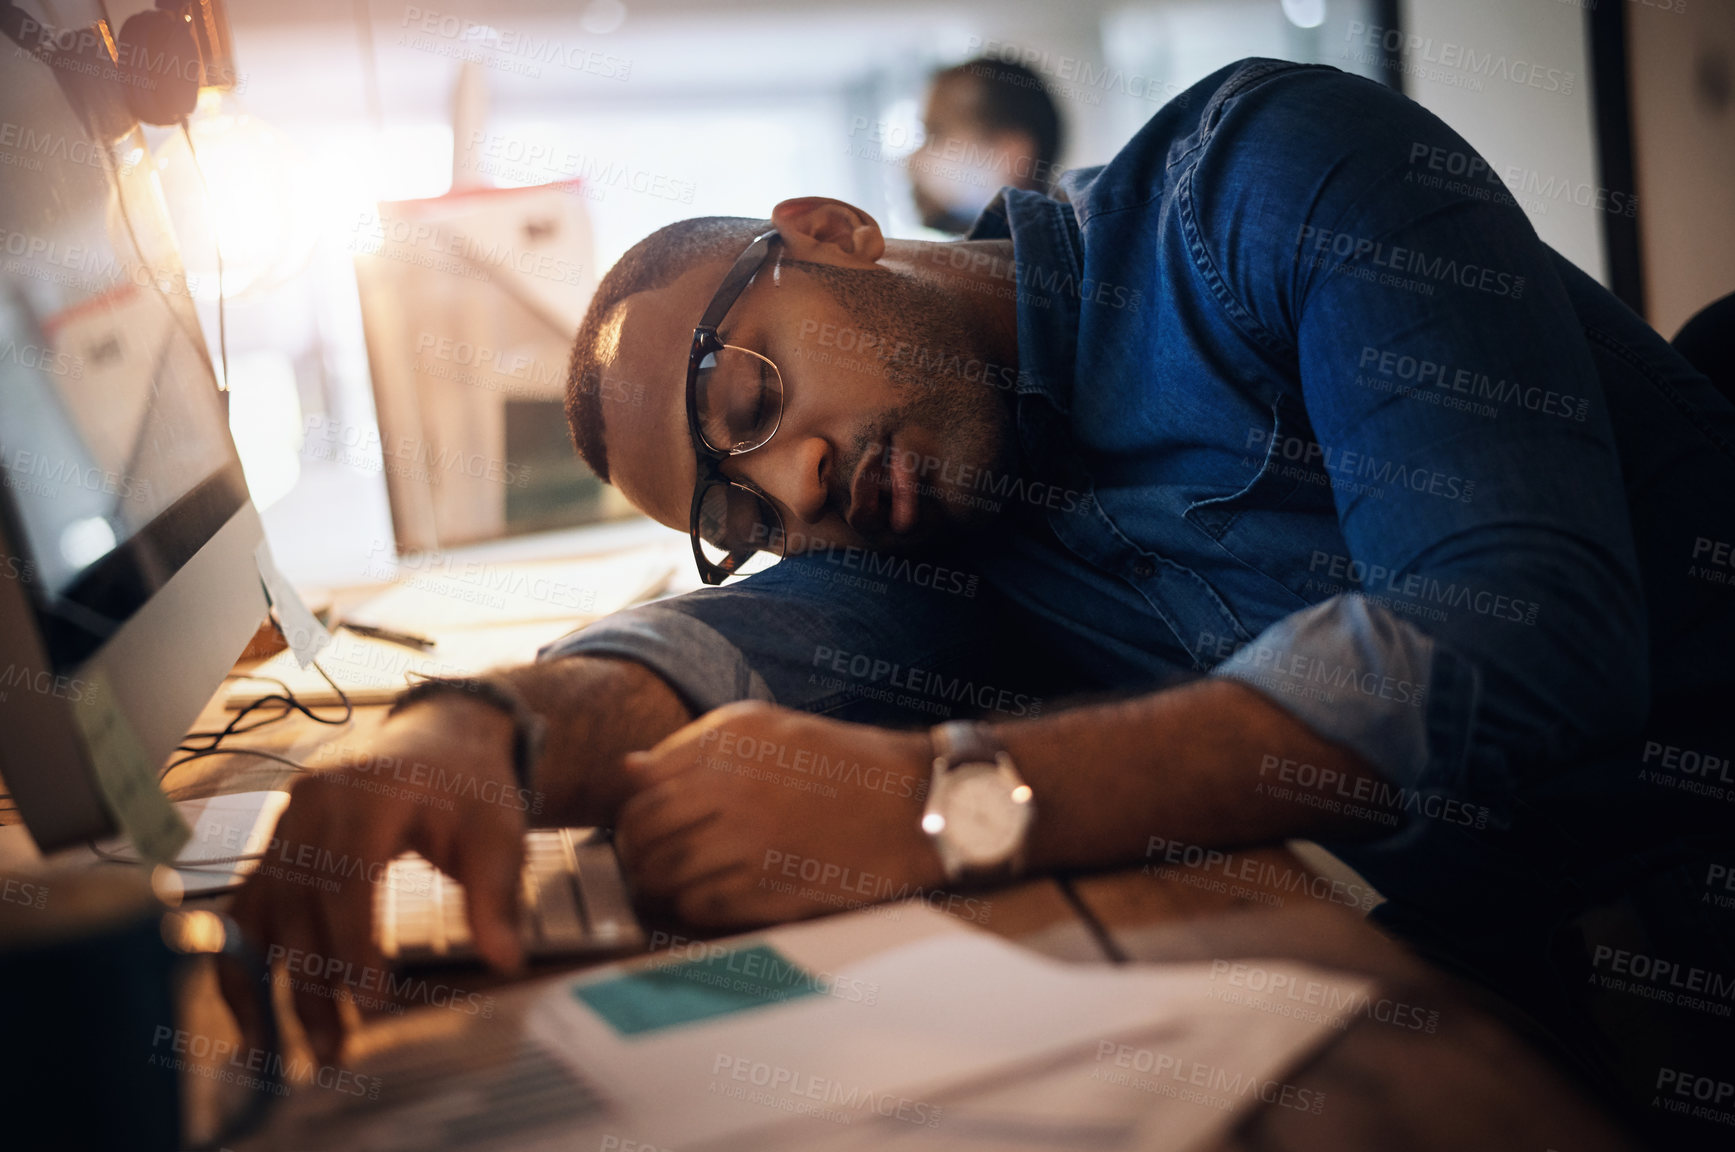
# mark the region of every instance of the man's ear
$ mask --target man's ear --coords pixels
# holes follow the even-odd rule
[[[780,202],[773,210],[771,219],[792,258],[805,261],[849,267],[874,267],[885,251],[885,240],[877,222],[864,210],[842,201],[821,197],[803,197]]]

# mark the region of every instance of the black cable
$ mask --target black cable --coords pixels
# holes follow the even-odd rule
[[[339,718],[323,717],[312,712],[312,706],[301,703],[285,682],[276,678],[243,673],[226,675],[223,680],[256,679],[278,684],[283,694],[271,693],[249,703],[221,730],[188,733],[187,740],[203,739],[210,741],[201,747],[182,743],[174,750],[188,754],[165,765],[158,778],[159,787],[173,770],[196,759],[219,754],[250,755],[283,763],[301,772],[312,772],[305,765],[281,754],[260,749],[221,746],[223,740],[232,735],[253,731],[284,719],[297,711],[313,722],[330,726],[342,726],[353,718],[354,705],[340,686],[315,659],[313,666],[337,694],[344,712]],[[241,721],[250,713],[269,702],[283,705],[283,712],[254,724],[242,726]],[[20,811],[14,802],[11,807],[0,809],[0,814]],[[10,793],[0,793],[0,801],[13,801]],[[90,841],[91,849],[106,859],[110,859]]]
[[[1060,891],[1104,954],[1112,964],[1120,965],[1129,963],[1131,959],[1115,939],[1111,931],[1085,902],[1074,887],[1074,877],[1070,875],[1055,876]]]
[[[280,712],[255,724],[237,728],[233,723],[222,731],[196,731],[187,733],[183,740],[201,739],[210,740],[220,739],[225,734],[235,734],[257,730],[287,718],[295,712],[294,708],[285,704]],[[255,679],[274,683],[281,689],[285,700],[293,696],[292,691],[285,682],[274,677],[232,672],[224,676],[224,681]],[[174,750],[188,752],[203,751],[216,746],[213,742],[200,748],[183,743]],[[264,698],[251,703],[244,711],[259,706]]]
[[[252,677],[242,673],[240,677],[266,680],[278,684],[283,693],[269,693],[251,702],[238,711],[235,717],[221,730],[192,732],[186,737],[186,741],[207,740],[203,745],[184,743],[176,747],[176,751],[205,753],[217,750],[224,739],[232,735],[253,731],[286,718],[293,712],[298,712],[313,722],[330,726],[342,726],[353,718],[354,706],[339,684],[314,660],[312,665],[337,694],[343,711],[339,718],[317,716],[312,706],[301,703],[285,683],[272,677]],[[242,721],[255,710],[268,704],[284,705],[283,712],[250,725],[242,726]]]
[[[213,748],[192,752],[169,764],[158,778],[160,786],[174,769],[194,760],[210,756],[225,755],[241,755],[252,756],[274,761],[287,765],[300,773],[311,774],[313,770],[300,762],[281,754],[262,749],[230,747],[232,748]]]
[[[182,752],[208,751],[214,749],[227,736],[251,732],[283,720],[294,713],[295,709],[286,697],[270,693],[253,701],[241,709],[231,722],[222,729],[187,733],[186,740],[207,740],[205,745],[184,743],[177,746],[175,751]],[[267,704],[275,704],[283,706],[280,711],[253,724],[242,726],[240,721],[255,710]]]
[[[159,787],[175,769],[194,760],[215,755],[251,756],[284,764],[300,773],[312,774],[313,769],[285,755],[264,749],[220,746],[223,739],[234,733],[250,731],[284,718],[294,710],[317,723],[336,726],[348,723],[355,708],[345,692],[315,659],[311,664],[339,696],[344,712],[342,717],[333,719],[316,715],[309,706],[300,702],[284,682],[273,677],[259,677],[244,673],[227,675],[223,679],[260,679],[279,684],[285,695],[271,694],[250,703],[223,730],[216,732],[190,733],[189,738],[211,738],[210,743],[200,749],[181,745],[176,748],[188,754],[169,763],[158,776]],[[188,870],[222,867],[264,858],[264,852],[172,863],[172,868]],[[240,720],[252,710],[271,700],[287,705],[282,714],[255,725],[238,727]],[[104,850],[92,839],[86,842],[93,853],[105,861],[126,864],[141,864],[145,861]]]
[[[128,210],[124,182],[111,152],[94,130],[83,109],[69,102],[70,106],[93,145],[93,149],[102,159],[105,173],[110,179],[115,192],[115,205],[141,270],[170,315],[173,322],[188,339],[195,352],[203,351],[206,362],[210,365],[208,349],[196,324],[188,327],[187,318],[175,305],[155,274],[158,270],[150,267],[146,261],[146,251],[140,241]],[[181,269],[183,285],[186,281],[184,263]],[[191,286],[187,285],[188,298],[191,299]],[[177,246],[175,255],[181,255]]]
[[[301,703],[285,682],[274,677],[232,672],[224,677],[225,681],[237,679],[256,679],[278,684],[283,694],[272,693],[249,703],[223,729],[188,733],[186,740],[208,740],[202,747],[183,743],[174,750],[188,754],[168,764],[158,776],[159,784],[176,768],[195,759],[218,754],[251,755],[279,761],[304,772],[312,771],[298,762],[274,752],[248,748],[222,747],[222,741],[229,736],[253,731],[284,719],[297,712],[316,723],[331,726],[342,726],[353,718],[354,705],[340,686],[315,659],[313,666],[338,695],[344,713],[339,717],[322,717],[312,711],[313,706]],[[268,703],[283,704],[283,712],[254,724],[242,726],[241,722],[249,713]],[[0,793],[0,801],[13,802],[13,797],[8,793]],[[20,810],[14,802],[10,808],[0,809],[0,813]]]

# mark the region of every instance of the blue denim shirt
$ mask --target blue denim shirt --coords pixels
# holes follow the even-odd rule
[[[749,696],[862,720],[1035,715],[1061,690],[1149,688],[1194,674],[1235,678],[1372,763],[1390,784],[1391,835],[1340,851],[1386,892],[1438,908],[1462,904],[1570,840],[1581,863],[1584,812],[1659,799],[1662,790],[1632,783],[1633,750],[1705,737],[1646,727],[1655,705],[1730,690],[1735,591],[1707,561],[1735,537],[1735,409],[1629,310],[1545,245],[1468,142],[1400,94],[1329,68],[1252,59],[1218,72],[1163,108],[1109,164],[1068,174],[1054,197],[1005,189],[971,235],[1013,240],[1020,363],[1012,398],[1021,459],[1018,477],[973,476],[974,493],[1003,513],[980,537],[916,560],[841,549],[794,558],[748,580],[629,611],[581,631],[549,652],[625,655],[655,668],[698,709]],[[1301,772],[1272,758],[1272,783]],[[1320,804],[1357,802],[1319,789]]]

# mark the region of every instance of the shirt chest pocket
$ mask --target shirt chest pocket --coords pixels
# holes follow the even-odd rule
[[[1269,607],[1299,607],[1337,594],[1323,575],[1331,567],[1329,557],[1343,550],[1328,473],[1318,462],[1319,455],[1310,425],[1281,399],[1271,407],[1266,427],[1250,429],[1240,446],[1251,479],[1233,493],[1196,500],[1186,507],[1183,518],[1204,537],[1223,563],[1213,573],[1214,578],[1238,587],[1238,592],[1268,600]]]

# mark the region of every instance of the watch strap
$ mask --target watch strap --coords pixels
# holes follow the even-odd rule
[[[1002,747],[986,724],[972,720],[955,720],[938,725],[931,730],[935,758],[944,759],[948,771],[962,763],[988,762],[995,763]]]
[[[533,785],[534,771],[546,740],[547,724],[517,692],[498,679],[483,677],[429,677],[420,680],[402,692],[387,711],[389,717],[422,700],[441,694],[462,694],[496,709],[509,718],[513,725],[512,748],[512,769],[519,788],[529,791]]]

